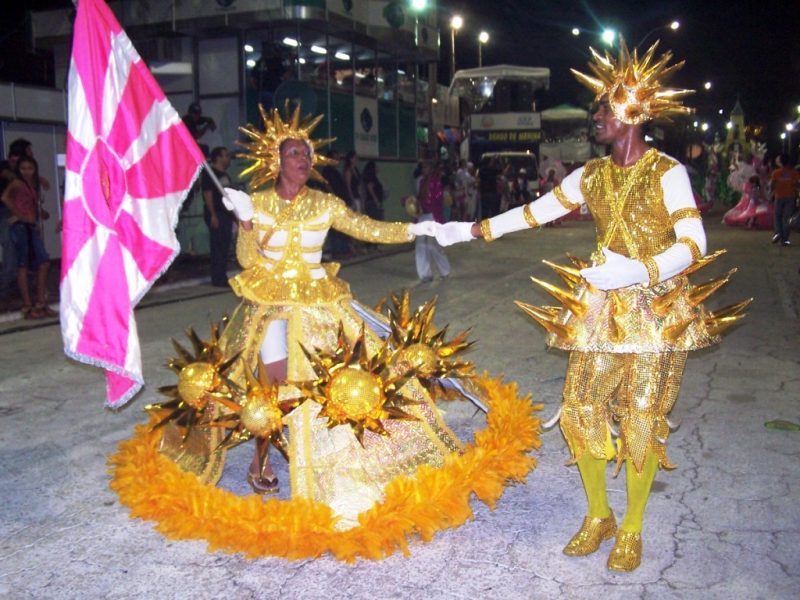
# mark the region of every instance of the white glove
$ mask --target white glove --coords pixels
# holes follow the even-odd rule
[[[226,209],[233,212],[239,221],[246,222],[252,220],[254,213],[254,209],[252,201],[249,195],[241,191],[225,187],[225,194],[222,198],[222,202]]]
[[[604,247],[602,251],[606,257],[606,262],[601,265],[580,270],[581,277],[600,290],[611,290],[649,282],[649,276],[645,265],[641,262],[616,253]]]
[[[434,236],[436,232],[437,224],[435,221],[425,221],[417,223],[413,223],[409,225],[408,231],[411,235],[418,236]]]
[[[473,222],[449,222],[437,227],[435,234],[436,241],[442,246],[449,246],[458,243],[471,241],[477,239],[471,234],[471,229],[474,224]]]

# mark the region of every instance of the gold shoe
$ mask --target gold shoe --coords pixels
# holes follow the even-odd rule
[[[634,570],[641,564],[642,545],[641,534],[637,532],[631,532],[619,530],[616,537],[616,541],[609,556],[607,564],[608,568],[612,570],[629,572]]]
[[[586,516],[580,529],[563,549],[564,554],[571,556],[585,556],[597,551],[602,542],[612,537],[617,532],[616,521],[612,511],[607,518],[594,518]]]

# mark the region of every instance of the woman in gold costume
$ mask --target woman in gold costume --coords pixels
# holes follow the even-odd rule
[[[699,286],[691,286],[686,276],[711,261],[706,255],[706,238],[685,168],[676,160],[646,145],[642,126],[647,120],[670,113],[690,112],[679,100],[691,90],[664,89],[660,80],[683,64],[667,67],[672,53],[655,59],[656,43],[639,59],[637,52],[629,53],[623,39],[618,59],[593,52],[592,77],[573,71],[596,94],[597,108],[593,116],[596,142],[610,145],[611,155],[591,161],[568,176],[553,191],[533,202],[477,224],[452,222],[441,227],[436,237],[443,246],[480,237],[490,242],[512,231],[536,227],[557,219],[585,203],[594,217],[598,242],[591,265],[572,256],[575,268],[549,264],[570,285],[568,290],[535,280],[565,305],[562,310],[517,303],[548,331],[548,345],[570,352],[560,417],[561,429],[582,479],[589,506],[583,525],[563,550],[569,556],[584,556],[597,551],[604,540],[617,536],[607,562],[611,570],[630,571],[640,566],[642,549],[641,533],[645,507],[658,466],[673,469],[666,456],[666,442],[669,432],[667,417],[677,397],[687,353],[718,342],[719,331],[741,317],[748,301],[708,314],[700,303],[731,276]],[[618,469],[625,463],[629,504],[619,529],[606,497],[605,466],[615,456]],[[612,444],[611,421],[619,423],[618,443]]]
[[[369,243],[401,243],[435,231],[433,222],[417,224],[378,222],[349,210],[340,198],[306,187],[309,177],[319,177],[313,166],[327,161],[314,150],[329,140],[313,141],[308,136],[321,117],[300,119],[299,106],[285,122],[277,110],[261,112],[265,131],[242,128],[251,139],[245,156],[251,159],[251,195],[227,189],[225,201],[241,224],[236,254],[244,270],[230,281],[241,302],[222,331],[215,325],[209,342],[189,331],[194,353],[173,342],[179,356],[167,364],[178,376],[178,384],[160,389],[173,400],[148,406],[150,424],[140,426],[112,458],[112,487],[133,515],[158,522],[159,531],[172,538],[206,539],[210,547],[255,556],[278,555],[297,560],[330,552],[340,560],[379,559],[400,550],[407,554],[409,537],[429,540],[438,529],[459,526],[472,516],[470,501],[474,495],[493,508],[509,481],[523,481],[536,462],[527,454],[539,445],[539,423],[529,397],[519,398],[515,385],[475,373],[471,364],[460,359],[468,331],[445,340],[447,331],[433,327],[434,300],[412,312],[407,293],[391,296],[387,315],[378,314],[354,300],[347,284],[336,276],[338,265],[321,263],[321,249],[330,227]],[[257,450],[248,479],[257,494],[241,496],[217,486],[227,448],[256,437]],[[487,412],[486,428],[475,433],[474,441],[462,444],[443,420],[435,401],[469,399]],[[292,500],[259,497],[277,487],[265,455],[269,443],[288,457]]]

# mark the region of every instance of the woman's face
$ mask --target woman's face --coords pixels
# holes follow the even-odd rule
[[[303,186],[309,179],[312,160],[311,151],[305,142],[301,140],[288,140],[282,146],[280,152],[280,177],[288,183]]]
[[[28,182],[32,182],[36,172],[35,166],[31,162],[27,161],[21,161],[18,166],[20,173],[24,179]]]

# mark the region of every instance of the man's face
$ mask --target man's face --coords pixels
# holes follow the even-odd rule
[[[607,97],[602,97],[598,103],[593,116],[595,139],[598,143],[607,144],[614,142],[621,135],[625,128],[625,126],[614,114],[609,105]]]
[[[226,170],[230,165],[231,161],[230,152],[226,149],[219,155],[218,160],[222,171]]]
[[[295,184],[304,185],[309,179],[312,158],[310,148],[301,140],[288,140],[282,146],[280,153],[280,176],[290,182]]]

